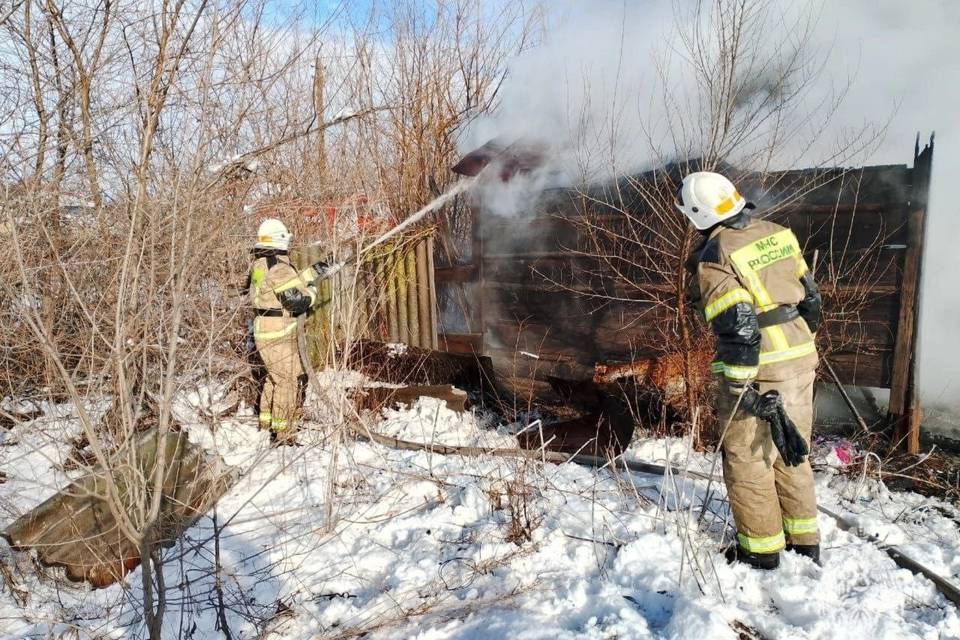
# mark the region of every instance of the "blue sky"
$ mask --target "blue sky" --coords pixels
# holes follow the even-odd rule
[[[347,17],[357,20],[365,18],[375,4],[377,0],[315,0],[311,1],[283,0],[272,0],[267,4],[266,15],[267,19],[279,23],[287,21],[291,16],[299,14],[305,19],[319,26],[325,23],[333,17]]]

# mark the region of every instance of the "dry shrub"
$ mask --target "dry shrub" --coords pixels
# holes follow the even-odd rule
[[[0,397],[74,403],[82,430],[71,466],[108,469],[106,499],[122,533],[141,549],[144,634],[159,638],[167,606],[161,556],[156,551],[161,481],[167,461],[160,461],[154,473],[137,474],[137,443],[146,429],[160,437],[177,429],[173,400],[188,387],[213,383],[244,387],[252,397],[245,342],[247,311],[243,287],[258,217],[273,212],[288,218],[302,245],[320,239],[320,251],[337,256],[365,240],[349,229],[359,210],[389,225],[434,197],[431,185],[447,183],[457,128],[494,104],[507,57],[528,42],[536,21],[519,6],[500,12],[465,3],[376,5],[368,19],[378,26],[376,41],[355,12],[338,12],[322,27],[295,10],[278,19],[261,0],[144,4],[125,0],[107,3],[18,2],[4,22],[2,93],[24,98],[0,104],[5,133],[0,148],[0,325]],[[340,368],[365,327],[360,304],[370,293],[348,280],[336,310],[326,314],[329,361]],[[351,408],[336,395],[328,413],[344,422],[351,418]],[[310,213],[331,209],[342,225],[321,225]],[[104,417],[87,409],[106,395],[113,404]],[[335,451],[340,431],[324,442]]]
[[[541,492],[529,480],[529,475],[536,472],[537,463],[527,459],[518,459],[508,463],[500,471],[500,477],[488,488],[487,495],[493,510],[506,512],[506,526],[505,541],[521,546],[525,543],[533,541],[533,532],[542,525],[545,514],[537,503]]]

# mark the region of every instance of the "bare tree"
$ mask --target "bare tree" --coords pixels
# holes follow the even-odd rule
[[[479,2],[445,2],[432,9],[403,3],[388,4],[367,22],[336,6],[325,24],[305,19],[296,10],[286,22],[267,17],[269,3],[259,0],[220,3],[192,0],[147,4],[110,0],[91,4],[54,0],[24,0],[0,27],[12,36],[2,48],[18,72],[4,75],[5,89],[23,97],[0,114],[18,128],[4,143],[0,205],[0,250],[12,258],[0,265],[1,395],[64,400],[76,406],[83,434],[69,446],[69,465],[106,478],[100,495],[125,538],[139,550],[141,570],[135,605],[143,612],[143,634],[159,638],[170,612],[164,568],[164,482],[172,463],[161,446],[140,450],[145,437],[157,444],[179,428],[174,408],[185,387],[210,379],[237,386],[250,374],[244,357],[245,299],[238,293],[248,268],[247,252],[261,211],[279,212],[298,230],[301,252],[347,256],[376,232],[434,197],[431,184],[442,183],[455,154],[455,132],[468,118],[493,106],[508,54],[524,46],[532,28],[520,10],[494,15]],[[327,362],[344,368],[352,342],[367,334],[378,283],[361,269],[346,269],[334,284],[338,301],[315,320],[325,325]],[[330,391],[331,425],[342,425],[356,418],[344,391]],[[342,433],[336,426],[307,443],[337,451]],[[331,529],[336,528],[335,483],[331,480],[327,507]],[[385,38],[374,39],[368,29],[378,19],[389,25]],[[333,225],[319,225],[315,213],[333,208]],[[111,407],[102,415],[89,407],[106,395]],[[333,453],[330,465],[344,465],[345,456]]]
[[[574,272],[551,278],[555,286],[573,291],[595,308],[622,308],[632,320],[624,329],[639,357],[682,358],[685,416],[699,446],[709,380],[705,367],[713,343],[710,331],[690,314],[688,259],[701,240],[673,206],[681,177],[692,170],[715,170],[730,174],[734,182],[750,183],[761,200],[776,192],[777,207],[768,208],[765,214],[787,207],[824,182],[826,174],[814,170],[802,184],[781,184],[774,170],[810,141],[804,138],[813,123],[827,123],[844,95],[844,87],[812,104],[811,90],[826,61],[809,47],[817,13],[808,9],[784,18],[774,2],[718,1],[675,4],[675,36],[655,59],[659,93],[654,96],[665,122],[651,122],[640,116],[640,132],[622,132],[616,113],[608,118],[609,126],[575,152],[584,181],[575,198],[577,213],[569,220],[578,230],[579,245],[569,247],[576,257]],[[849,161],[860,156],[877,141],[878,131],[863,130],[824,162]],[[643,147],[631,153],[648,159],[638,172],[629,158],[621,158],[617,138],[626,133]],[[599,175],[608,177],[608,182],[588,184]],[[789,33],[785,41],[763,35]],[[598,168],[595,157],[605,158],[605,165]],[[680,74],[689,82],[672,82]]]

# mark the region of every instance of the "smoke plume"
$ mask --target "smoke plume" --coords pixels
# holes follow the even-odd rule
[[[960,215],[950,190],[960,165],[960,127],[956,113],[960,100],[960,4],[949,0],[854,0],[839,2],[759,0],[751,29],[742,36],[756,43],[750,58],[743,64],[735,114],[756,114],[795,94],[788,110],[770,115],[756,131],[749,131],[727,156],[738,166],[770,169],[808,166],[911,163],[915,134],[937,133],[928,222],[920,327],[920,382],[924,404],[960,406],[960,286],[951,277],[960,265],[952,240],[960,235]],[[703,18],[692,11],[693,0],[629,2],[554,3],[544,44],[521,55],[511,65],[498,112],[473,123],[460,142],[464,152],[495,138],[506,140],[528,139],[552,150],[551,176],[562,174],[569,183],[647,169],[675,159],[699,156],[706,137],[704,88],[698,85],[684,40]],[[509,193],[500,210],[512,210],[519,193]]]

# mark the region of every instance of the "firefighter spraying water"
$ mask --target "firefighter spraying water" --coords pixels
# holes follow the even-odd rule
[[[254,346],[266,372],[259,399],[258,421],[261,429],[269,430],[273,441],[279,444],[295,444],[297,430],[302,413],[299,389],[302,379],[312,371],[305,352],[303,337],[305,317],[316,305],[319,298],[317,288],[319,282],[336,274],[349,263],[415,225],[469,188],[477,178],[468,178],[457,182],[444,193],[362,248],[350,259],[332,264],[320,261],[299,272],[292,264],[289,253],[292,235],[283,222],[276,219],[268,219],[261,223],[254,248],[248,288],[249,301],[254,310],[253,333]]]
[[[346,260],[325,266],[320,275],[321,279],[331,277],[340,271],[348,264],[356,260],[376,247],[384,243],[420,222],[430,214],[438,210],[457,196],[468,190],[477,178],[468,178],[459,181],[429,203],[369,243],[363,246],[357,253]],[[308,246],[316,246],[327,241],[319,239]]]
[[[419,222],[431,213],[436,211],[458,195],[464,192],[472,186],[477,178],[468,178],[459,181],[445,192],[397,225],[364,247],[357,255],[361,255],[401,233]]]

